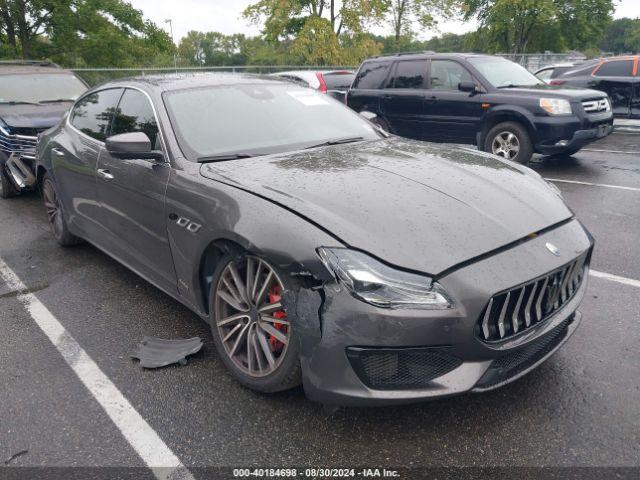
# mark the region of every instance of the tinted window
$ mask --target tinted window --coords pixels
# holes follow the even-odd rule
[[[359,71],[353,87],[361,89],[376,89],[380,88],[382,83],[386,78],[390,62],[377,62],[373,61],[364,63]]]
[[[172,125],[177,134],[180,146],[188,157],[199,157],[231,153],[247,153],[255,155],[284,152],[309,147],[332,140],[350,138],[360,138],[364,140],[371,140],[380,138],[371,124],[355,112],[336,101],[316,91],[291,84],[273,82],[268,84],[243,84],[232,86],[206,87],[181,90],[165,93],[164,98],[170,114]],[[317,168],[310,164],[308,168]]]
[[[391,88],[399,88],[416,89],[425,88],[426,83],[425,81],[427,69],[427,60],[416,60],[414,61],[401,61],[397,63],[394,77],[390,83]]]
[[[454,61],[442,60],[434,60],[431,65],[431,88],[437,90],[458,90],[458,84],[461,82],[472,82],[473,79],[470,73],[460,64]]]
[[[84,97],[77,103],[72,112],[71,121],[72,125],[84,133],[100,141],[104,141],[109,134],[109,129],[115,108],[123,89],[109,89],[90,94]]]
[[[126,89],[124,94],[116,111],[111,132],[111,135],[134,132],[142,132],[146,134],[151,141],[151,145],[155,148],[160,147],[157,143],[158,132],[158,128],[152,107],[147,97],[142,92],[130,89]]]
[[[632,76],[633,68],[633,60],[622,60],[620,61],[610,61],[606,62],[596,71],[595,76],[618,76],[622,77],[627,76]]]
[[[341,90],[345,90],[349,88],[353,82],[356,74],[344,72],[346,73],[342,73],[324,74],[323,77],[328,89],[331,90],[336,89]]]

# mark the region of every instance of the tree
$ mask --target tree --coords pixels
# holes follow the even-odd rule
[[[632,53],[636,53],[640,52],[640,18],[633,19],[629,18],[623,18],[614,20],[604,33],[603,39],[599,44],[600,49],[605,52],[611,52],[615,54]]]
[[[247,7],[243,15],[254,24],[263,24],[263,36],[270,42],[291,40],[291,52],[299,61],[318,64],[358,63],[363,57],[378,53],[380,46],[364,33],[367,25],[381,21],[388,8],[387,0],[261,0]],[[356,49],[345,49],[345,42],[357,47]],[[362,42],[352,42],[356,37]]]
[[[446,18],[453,16],[459,3],[458,0],[388,0],[388,9],[390,18],[390,22],[394,30],[396,51],[401,51],[402,36],[411,39],[414,35],[416,27],[427,29],[437,26],[437,17]]]
[[[174,46],[168,35],[154,24],[143,19],[142,12],[133,8],[128,2],[121,0],[0,0],[0,38],[10,46],[11,56],[20,56],[24,58],[47,57],[64,64],[72,66],[98,65],[123,67],[150,61],[155,63],[169,58]]]
[[[481,25],[476,37],[485,43],[488,50],[515,53],[524,53],[548,44],[553,38],[556,48],[549,48],[556,51],[564,48],[581,49],[594,45],[598,42],[610,20],[614,7],[614,0],[463,0],[464,18],[468,20],[475,17]]]

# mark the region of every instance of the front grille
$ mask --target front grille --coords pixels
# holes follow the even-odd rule
[[[355,371],[363,383],[370,388],[380,390],[425,388],[433,380],[453,370],[462,364],[461,360],[449,354],[442,348],[366,348],[348,347],[347,355]]]
[[[586,274],[587,264],[587,253],[568,264],[540,278],[498,294],[492,297],[483,311],[479,320],[479,334],[482,339],[489,342],[506,340],[548,319],[568,302],[579,288]]]
[[[602,98],[593,100],[583,101],[582,104],[583,108],[586,113],[596,113],[609,111],[611,107],[607,98]]]
[[[500,384],[518,375],[537,363],[551,352],[567,337],[568,327],[574,317],[570,317],[552,330],[541,337],[533,341],[524,347],[500,357],[492,362],[489,368],[474,388],[481,389],[486,389]]]
[[[37,136],[14,134],[8,134],[0,129],[0,151],[7,153],[9,155],[13,153],[20,155],[35,156],[37,141]]]

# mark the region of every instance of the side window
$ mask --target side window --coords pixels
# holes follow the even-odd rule
[[[397,63],[394,77],[389,83],[389,88],[418,89],[426,88],[427,60],[412,60],[410,61],[401,61]]]
[[[117,103],[122,93],[122,89],[115,88],[92,93],[82,98],[75,106],[71,114],[71,124],[76,128],[87,135],[100,141],[104,141],[109,134],[109,129]]]
[[[473,78],[466,68],[454,61],[446,60],[434,60],[431,64],[431,89],[438,90],[458,90],[458,85],[460,82],[473,81]]]
[[[595,73],[595,76],[602,77],[614,76],[615,77],[623,77],[632,76],[633,72],[633,60],[619,60],[617,61],[608,61],[602,64]]]
[[[353,88],[364,89],[378,89],[386,78],[388,69],[391,62],[387,61],[383,62],[370,61],[363,64],[359,71],[353,86]]]
[[[552,69],[546,69],[539,72],[538,72],[536,76],[540,79],[544,81],[549,81],[552,77],[554,70]]]
[[[152,107],[146,95],[138,90],[126,89],[116,110],[111,133],[113,135],[124,133],[137,132],[142,132],[146,134],[151,141],[152,148],[158,148],[158,127]]]

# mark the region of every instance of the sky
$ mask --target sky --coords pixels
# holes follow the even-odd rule
[[[251,25],[241,17],[242,11],[256,0],[129,0],[134,7],[143,11],[144,17],[165,28],[169,31],[169,24],[165,24],[165,19],[171,19],[174,37],[176,43],[191,30],[204,31],[217,31],[225,34],[242,33],[249,35],[259,35],[260,26]],[[438,33],[450,32],[459,34],[475,29],[477,24],[470,22],[451,21],[453,22],[441,22],[439,26],[439,32],[433,31],[425,32],[418,37],[422,40],[427,39]],[[618,0],[614,18],[629,17],[640,17],[640,0]],[[377,34],[391,34],[390,27],[375,27],[370,30]]]

